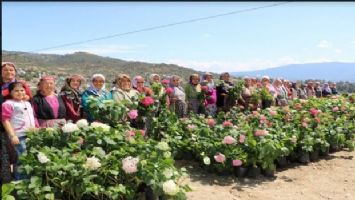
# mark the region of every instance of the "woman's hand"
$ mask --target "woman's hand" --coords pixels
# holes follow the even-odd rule
[[[10,136],[11,143],[14,145],[18,145],[20,142],[17,136],[15,135],[11,135],[13,136]]]

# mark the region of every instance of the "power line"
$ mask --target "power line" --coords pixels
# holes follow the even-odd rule
[[[257,7],[241,10],[210,16],[192,19],[173,23],[145,28],[132,31],[105,36],[92,39],[75,42],[44,48],[30,51],[28,52],[32,53],[47,50],[76,45],[90,42],[112,38],[137,33],[148,31],[165,28],[178,25],[190,23],[200,21],[216,18],[231,15],[247,12],[258,10],[266,8],[274,7],[290,3],[292,2],[282,2],[280,3],[276,3],[274,4]]]

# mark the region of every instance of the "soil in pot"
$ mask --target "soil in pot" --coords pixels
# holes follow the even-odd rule
[[[314,151],[310,152],[309,155],[310,161],[312,161],[313,162],[318,160],[319,158],[319,149],[314,149]]]

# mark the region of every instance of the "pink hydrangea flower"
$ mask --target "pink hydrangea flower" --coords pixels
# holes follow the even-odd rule
[[[216,122],[214,119],[210,118],[208,119],[207,120],[207,124],[211,127],[215,126]]]
[[[172,94],[174,90],[173,88],[169,87],[170,88],[166,88],[165,92],[167,93],[165,94]]]
[[[235,143],[236,140],[232,137],[230,136],[225,136],[222,142],[224,144],[231,144]]]
[[[320,123],[321,121],[319,117],[316,117],[315,119],[316,123]]]
[[[224,127],[229,127],[233,126],[233,123],[229,121],[224,121],[223,124]]]
[[[339,107],[337,106],[335,107],[333,107],[332,111],[335,112],[339,111]]]
[[[264,136],[268,134],[268,131],[266,130],[256,130],[254,134],[256,136]]]
[[[306,122],[302,122],[302,126],[305,128],[308,128],[308,123]]]
[[[131,130],[126,132],[126,136],[129,137],[135,136],[135,134],[136,134],[134,130]]]
[[[238,159],[236,159],[232,161],[233,166],[237,166],[235,167],[240,166],[242,165],[242,161]]]
[[[209,90],[208,86],[202,86],[201,89],[202,91],[207,92]]]
[[[310,112],[313,116],[316,116],[317,115],[319,111],[317,109],[313,108],[312,109],[311,107]]]
[[[277,111],[273,110],[270,110],[269,113],[271,116],[276,116],[277,115]]]
[[[138,157],[136,158],[129,156],[127,157],[126,158],[122,160],[122,168],[125,173],[130,174],[134,173],[138,171],[137,164],[139,163],[139,159]]]
[[[296,103],[295,106],[295,107],[297,110],[301,110],[302,109],[302,105],[300,103]]]
[[[162,84],[166,84],[165,85],[169,84],[170,81],[168,79],[164,79],[163,81],[162,79]]]
[[[144,130],[140,130],[141,135],[144,136],[145,136],[145,132],[147,131]]]
[[[154,104],[154,99],[152,97],[148,96],[145,96],[147,97],[143,97],[145,98],[141,100],[141,103],[146,107],[150,106],[150,105]]]
[[[263,124],[265,124],[267,121],[267,119],[265,115],[260,115],[259,120],[260,118],[260,123]]]
[[[245,135],[241,134],[239,137],[239,143],[244,143],[245,139]]]
[[[216,155],[215,154],[214,158],[216,162],[223,163],[225,160],[225,155],[224,155],[220,153]]]
[[[193,130],[197,127],[196,126],[192,124],[190,124],[187,126],[188,130],[192,131]]]
[[[136,119],[138,115],[138,111],[136,110],[132,110],[128,112],[128,117],[133,120],[134,119]]]
[[[259,114],[259,112],[257,111],[252,111],[252,113],[254,116],[258,116]]]

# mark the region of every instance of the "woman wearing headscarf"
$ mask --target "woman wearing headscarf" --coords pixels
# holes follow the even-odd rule
[[[95,98],[97,102],[101,102],[104,100],[112,99],[111,93],[106,90],[105,87],[105,77],[101,74],[94,74],[91,79],[91,84],[89,88],[85,90],[82,96],[82,105],[84,112],[84,114],[86,114],[87,119],[89,122],[93,122],[95,120],[93,116],[90,112],[88,102],[88,98],[91,96],[95,97]]]
[[[250,109],[248,108],[250,107],[249,104],[250,104],[253,91],[252,83],[252,79],[249,77],[244,77],[244,87],[241,94],[242,99],[241,100],[241,104],[244,108],[244,110]]]
[[[70,120],[75,123],[77,121],[82,118],[81,100],[81,96],[82,94],[80,90],[80,87],[82,83],[83,77],[80,75],[73,75],[65,79],[65,84],[62,88],[60,94],[64,102],[66,109],[66,120]]]
[[[133,89],[137,90],[140,93],[142,93],[146,95],[147,96],[153,96],[153,91],[149,88],[144,86],[145,82],[144,78],[141,76],[135,76],[133,80],[132,79],[132,83]]]
[[[186,95],[184,90],[180,82],[180,77],[175,75],[173,75],[170,80],[170,86],[173,90],[172,93],[169,94],[170,102],[170,109],[177,114],[179,118],[183,118],[186,117],[187,112]]]
[[[186,100],[188,112],[192,112],[196,114],[200,114],[203,113],[203,101],[201,98],[201,86],[199,83],[200,79],[198,74],[191,74],[189,78],[189,83],[187,83],[184,89],[185,91],[186,96]]]
[[[287,99],[288,95],[287,92],[283,86],[282,81],[280,79],[276,79],[275,81],[274,79],[273,85],[275,89],[276,93],[276,104],[279,106],[284,106],[288,105],[288,103]]]
[[[208,116],[215,116],[217,111],[217,104],[216,106],[217,97],[215,85],[213,79],[213,75],[210,73],[205,73],[202,78],[203,80],[201,85],[203,86],[207,86],[208,88],[206,99],[204,104],[205,106],[205,111]]]
[[[65,116],[66,118],[66,108],[63,99],[55,93],[55,78],[52,76],[44,76],[39,81],[37,94],[33,97],[32,104],[36,120],[38,120],[39,127],[48,127],[61,126],[66,123]]]
[[[17,80],[16,78],[16,74],[17,70],[15,64],[11,62],[2,62],[1,71],[2,78],[1,89],[2,96],[6,99],[5,100],[9,98],[9,92],[8,87],[10,83],[15,82],[20,82],[24,85],[26,94],[23,100],[29,100],[32,98],[32,94],[30,88],[27,83],[23,80]]]
[[[229,92],[230,91],[228,90],[235,86],[234,85],[230,80],[230,74],[227,72],[225,72],[221,74],[220,79],[222,82],[221,84],[216,87],[217,97],[217,101],[216,103],[219,110],[228,111],[232,105],[229,105],[233,103],[229,102],[228,94]]]
[[[129,103],[133,103],[133,101],[137,100],[139,93],[138,91],[132,88],[131,79],[129,75],[125,74],[121,74],[117,75],[115,80],[114,82],[115,86],[112,88],[111,93],[114,100],[118,102],[125,101]]]
[[[323,86],[322,91],[322,95],[323,97],[327,97],[331,95],[332,93],[331,88],[330,88],[328,83],[324,83]]]

